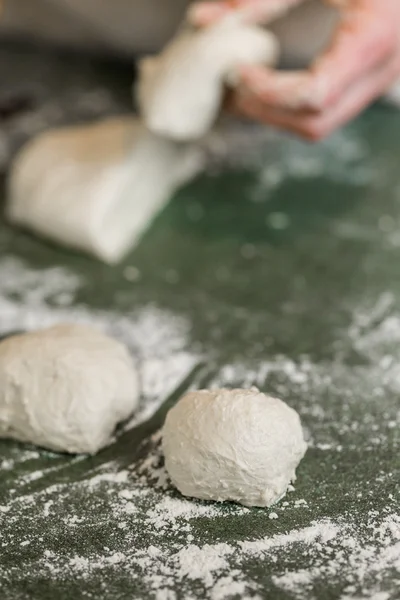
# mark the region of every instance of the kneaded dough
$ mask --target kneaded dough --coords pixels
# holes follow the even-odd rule
[[[166,468],[173,483],[183,495],[207,500],[232,501],[248,506],[268,507],[284,496],[291,481],[295,480],[295,471],[307,448],[298,413],[281,400],[267,396],[253,388],[249,390],[238,389],[202,390],[188,393],[169,411],[163,428],[162,441]]]
[[[136,119],[129,117],[106,119],[98,124],[53,130],[33,140],[18,154],[11,168],[8,185],[7,217],[11,222],[64,245],[85,251],[108,263],[117,262],[138,242],[154,218],[166,204],[177,189],[201,170],[203,162],[202,150],[192,145],[180,144],[153,135]]]
[[[201,171],[204,164],[204,151],[200,143],[181,143],[203,137],[212,125],[221,101],[224,82],[236,65],[248,62],[270,62],[277,52],[272,36],[256,27],[241,24],[235,19],[229,19],[200,32],[184,32],[166,51],[156,64],[152,58],[144,62],[139,92],[146,124],[130,117],[110,119],[94,125],[63,128],[45,133],[27,144],[16,157],[9,176],[6,215],[11,222],[58,243],[87,252],[108,263],[116,263],[139,242],[143,234],[177,189]]]
[[[198,139],[205,135],[212,127],[220,109],[225,84],[234,78],[236,67],[246,64],[263,64],[270,65],[276,62],[278,55],[278,46],[274,35],[259,27],[243,23],[240,16],[234,15],[224,19],[213,25],[204,29],[195,29],[187,25],[158,57],[143,58],[140,65],[140,75],[137,91],[142,116],[149,129],[155,133],[176,140],[185,141]]]
[[[138,404],[139,386],[136,370],[127,349],[119,342],[87,326],[71,324],[63,324],[36,332],[13,336],[0,343],[0,438],[11,438],[57,451],[94,454],[111,441],[116,425],[130,416]]]

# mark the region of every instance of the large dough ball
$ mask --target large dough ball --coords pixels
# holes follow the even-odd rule
[[[207,500],[238,502],[246,506],[269,506],[278,501],[285,493],[290,482],[295,479],[295,470],[307,448],[298,414],[281,400],[267,396],[254,388],[250,390],[204,390],[187,393],[169,412],[163,429],[163,446],[166,467],[173,483],[182,494]]]
[[[59,325],[40,331],[12,337],[0,343],[0,437],[28,442],[54,450],[75,453],[95,453],[110,442],[116,425],[128,417],[137,406],[139,395],[139,386],[136,371],[128,351],[122,344],[87,326],[75,325]]]

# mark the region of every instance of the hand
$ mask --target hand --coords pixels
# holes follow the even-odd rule
[[[246,116],[290,130],[310,140],[321,139],[360,113],[364,108],[387,90],[400,77],[400,0],[326,0],[332,5],[336,5],[341,12],[340,24],[327,51],[314,62],[308,71],[278,72],[259,66],[247,66],[240,69],[238,89],[233,94],[232,103],[234,110]],[[305,0],[236,0],[229,2],[212,2],[195,4],[190,13],[191,20],[200,26],[206,26],[233,11],[240,11],[248,22],[267,24]]]

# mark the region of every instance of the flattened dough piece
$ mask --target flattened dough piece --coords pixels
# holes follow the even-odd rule
[[[259,27],[242,23],[238,16],[230,16],[215,25],[199,30],[186,26],[158,57],[142,59],[138,91],[139,104],[144,121],[151,131],[175,140],[185,141],[198,139],[204,136],[212,127],[219,111],[223,95],[224,85],[234,77],[236,67],[245,64],[262,64],[270,65],[277,61],[278,53],[278,45],[273,35]]]
[[[95,453],[110,442],[116,425],[130,416],[136,407],[139,399],[139,384],[135,367],[127,349],[119,342],[87,326],[64,324],[40,331],[14,336],[0,343],[0,437],[32,443],[52,450],[73,453]]]
[[[200,171],[203,163],[201,151],[192,145],[180,144],[160,138],[149,132],[136,118],[124,117],[103,121],[98,124],[53,130],[31,141],[17,156],[12,166],[8,184],[8,202],[6,210],[9,221],[61,244],[85,251],[108,263],[118,262],[129,249],[136,245],[152,221],[179,187]]]

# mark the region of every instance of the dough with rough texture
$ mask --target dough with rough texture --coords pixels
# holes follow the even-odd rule
[[[238,389],[204,390],[187,393],[169,412],[164,425],[162,441],[166,468],[173,483],[183,495],[208,500],[237,502],[246,506],[268,507],[284,496],[291,481],[295,480],[295,471],[307,448],[298,413],[281,400],[267,396],[253,388],[249,390]]]
[[[155,133],[177,140],[184,141],[199,139],[211,129],[220,109],[225,85],[235,76],[235,68],[245,64],[274,64],[278,55],[278,45],[273,35],[259,27],[242,23],[239,16],[230,16],[207,28],[197,30],[187,26],[182,31],[159,56],[142,60],[138,90],[138,97],[142,116],[148,128]]]
[[[128,418],[137,406],[139,397],[139,386],[138,377],[129,353],[121,343],[87,326],[68,324],[63,324],[39,331],[11,337],[0,343],[0,438],[11,438],[57,451],[93,454],[112,441],[112,436],[117,424]]]
[[[12,166],[8,184],[8,199],[6,214],[11,222],[64,245],[85,251],[109,263],[115,263],[140,241],[142,235],[178,188],[202,169],[202,152],[192,145],[178,144],[151,134],[137,119],[126,117],[109,119],[98,124],[53,130],[34,139],[17,156]]]

